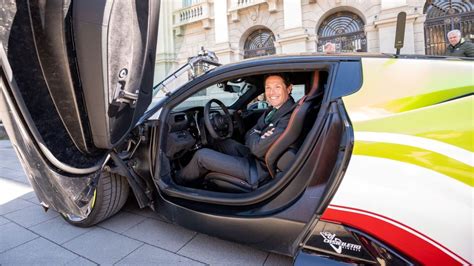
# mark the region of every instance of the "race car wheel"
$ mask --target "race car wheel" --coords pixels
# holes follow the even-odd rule
[[[92,210],[86,218],[81,219],[72,215],[63,214],[62,217],[70,224],[80,227],[90,227],[116,214],[123,206],[128,198],[129,190],[129,186],[125,177],[105,171],[103,171],[100,178],[99,183],[95,191],[92,206]]]

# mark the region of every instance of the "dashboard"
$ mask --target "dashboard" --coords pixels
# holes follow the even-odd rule
[[[169,116],[168,121],[169,131],[167,141],[166,155],[171,159],[175,159],[180,157],[188,151],[196,149],[200,147],[202,142],[201,137],[201,130],[204,130],[202,120],[202,116],[203,112],[202,108],[193,108],[186,111],[173,113]]]
[[[176,159],[182,157],[186,152],[196,150],[208,144],[208,140],[211,138],[205,126],[204,119],[203,121],[204,108],[202,107],[195,107],[185,110],[172,113],[169,115],[167,122],[169,128],[168,133],[166,149],[166,155],[171,159]],[[216,110],[211,110],[211,114],[214,113],[221,112]],[[240,125],[236,125],[236,121],[233,120],[234,128]],[[230,109],[231,117],[233,112]]]

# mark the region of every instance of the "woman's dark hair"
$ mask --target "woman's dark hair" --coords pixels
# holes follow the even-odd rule
[[[291,85],[293,83],[291,83],[289,78],[286,74],[282,73],[269,73],[271,74],[266,74],[265,73],[264,78],[263,80],[265,85],[266,80],[271,76],[279,76],[284,82],[287,87]]]

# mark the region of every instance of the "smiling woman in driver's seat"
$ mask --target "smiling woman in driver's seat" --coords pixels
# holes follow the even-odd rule
[[[287,77],[282,74],[270,74],[264,77],[265,91],[265,95],[267,100],[271,106],[259,119],[255,126],[248,131],[245,136],[245,145],[242,144],[232,139],[227,139],[213,144],[213,149],[204,148],[197,151],[189,163],[177,173],[176,180],[179,184],[183,184],[197,180],[201,177],[210,172],[214,172],[239,178],[246,181],[250,184],[255,184],[264,179],[269,175],[264,159],[266,153],[271,145],[282,133],[288,125],[294,104],[294,100],[291,96],[292,86]]]

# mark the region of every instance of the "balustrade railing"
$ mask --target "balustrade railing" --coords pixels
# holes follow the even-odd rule
[[[180,26],[186,24],[191,23],[210,18],[210,13],[209,2],[205,0],[201,0],[203,1],[198,1],[194,4],[180,9],[174,12],[174,26]]]

